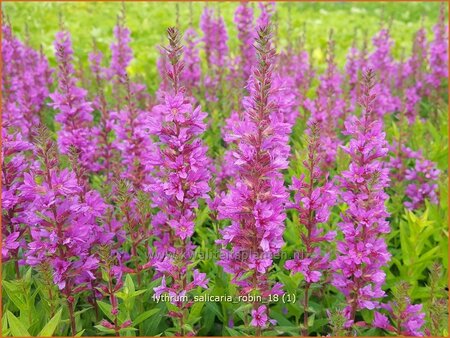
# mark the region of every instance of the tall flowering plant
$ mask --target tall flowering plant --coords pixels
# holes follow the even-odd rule
[[[122,165],[120,176],[123,179],[129,180],[133,185],[135,191],[142,190],[150,183],[151,179],[149,174],[152,170],[152,158],[155,152],[155,146],[148,133],[147,116],[148,112],[140,109],[137,104],[136,96],[132,89],[130,80],[127,74],[121,79],[124,87],[123,107],[118,111],[111,112],[111,118],[114,120],[113,129],[116,135],[113,145],[119,151]]]
[[[199,42],[198,34],[191,25],[185,32],[185,41],[186,47],[184,50],[184,56],[183,61],[185,65],[185,70],[180,75],[182,84],[188,92],[192,93],[196,91],[200,84],[201,76],[200,59],[198,46]]]
[[[98,172],[104,174],[106,178],[106,182],[109,183],[113,177],[113,174],[118,172],[116,161],[119,153],[115,143],[112,138],[114,127],[114,122],[111,118],[111,112],[105,96],[106,71],[101,65],[103,58],[103,54],[96,48],[95,41],[94,43],[94,51],[89,54],[89,59],[92,73],[94,77],[97,90],[97,94],[93,102],[93,107],[100,112],[100,116],[99,123],[93,126],[92,131],[96,143],[94,159],[97,163]]]
[[[200,137],[206,128],[204,121],[206,113],[202,112],[200,106],[194,107],[191,99],[187,96],[180,80],[184,65],[182,57],[181,35],[176,28],[168,28],[169,47],[165,48],[169,64],[166,70],[168,78],[172,85],[172,90],[162,93],[162,102],[153,107],[148,129],[160,142],[153,161],[155,168],[159,168],[155,174],[154,181],[150,186],[155,204],[160,210],[153,220],[156,254],[153,265],[157,273],[156,277],[161,277],[161,285],[154,288],[156,298],[168,292],[173,306],[169,314],[174,319],[177,334],[194,334],[185,328],[192,302],[183,298],[198,287],[207,288],[206,274],[192,268],[192,257],[195,246],[191,240],[194,233],[195,211],[199,206],[200,199],[206,198],[209,190],[208,182],[210,178],[210,161],[206,155],[207,149]]]
[[[132,51],[129,45],[131,41],[131,34],[129,30],[125,25],[125,9],[123,8],[121,14],[118,18],[117,24],[114,29],[114,35],[116,39],[111,45],[112,56],[110,65],[107,71],[107,75],[113,84],[113,94],[115,95],[116,103],[115,111],[109,113],[111,121],[101,121],[104,126],[104,130],[109,132],[113,131],[116,137],[113,143],[105,149],[113,150],[117,150],[120,155],[122,167],[117,174],[121,178],[131,181],[135,191],[144,189],[145,185],[149,183],[149,173],[152,169],[150,164],[150,160],[154,151],[154,145],[148,134],[146,123],[146,115],[147,111],[140,108],[139,103],[139,99],[140,92],[144,90],[145,86],[130,81],[127,68],[133,57]],[[108,152],[106,155],[111,156]]]
[[[333,168],[336,162],[337,150],[341,141],[338,137],[337,133],[337,129],[339,125],[339,120],[345,118],[345,103],[342,97],[342,78],[337,68],[334,55],[335,43],[332,36],[333,32],[331,31],[328,43],[327,58],[327,68],[324,74],[321,75],[320,82],[317,92],[317,96],[315,100],[305,99],[305,108],[312,113],[309,119],[310,125],[317,124],[321,130],[322,138],[320,151],[322,152],[324,160],[322,163],[325,168]]]
[[[427,78],[427,83],[429,84],[436,90],[441,86],[442,80],[448,78],[448,25],[446,25],[445,12],[445,7],[443,3],[442,3],[440,11],[439,20],[437,24],[433,28],[434,34],[434,38],[432,42],[431,40],[429,53],[430,73]]]
[[[237,7],[234,16],[234,22],[238,31],[238,38],[240,42],[240,54],[237,62],[239,71],[243,81],[245,82],[251,76],[252,67],[255,63],[255,50],[253,47],[254,36],[253,9],[248,3],[244,2]]]
[[[53,277],[53,282],[58,288],[68,305],[72,334],[76,335],[74,308],[76,300],[75,295],[88,289],[88,283],[95,278],[94,274],[97,268],[98,260],[91,252],[92,246],[96,241],[100,232],[95,219],[104,212],[104,205],[96,192],[83,194],[83,188],[78,183],[76,175],[67,169],[60,170],[56,146],[45,131],[41,129],[36,142],[36,155],[41,163],[41,167],[24,174],[24,182],[21,189],[21,196],[31,204],[27,209],[25,222],[30,228],[31,239],[26,256],[26,263],[44,272],[50,270]]]
[[[206,98],[212,102],[217,102],[218,98],[216,94],[220,87],[219,85],[223,79],[224,73],[228,63],[228,56],[229,50],[227,42],[228,38],[225,22],[218,12],[217,18],[213,9],[206,7],[201,17],[200,23],[200,27],[203,32],[203,39],[204,49],[209,71],[204,78],[204,84],[206,91]]]
[[[3,121],[2,134],[2,261],[14,260],[16,277],[20,279],[19,261],[20,257],[19,254],[20,249],[26,249],[26,245],[24,235],[28,229],[22,225],[25,221],[24,212],[28,207],[28,203],[24,197],[20,192],[24,179],[24,175],[29,169],[31,164],[26,153],[33,149],[32,144],[23,140],[21,133],[8,131],[8,126],[7,121]]]
[[[52,83],[52,71],[45,56],[23,43],[13,35],[11,25],[3,23],[2,28],[2,95],[2,115],[3,119],[8,121],[9,126],[13,127],[22,134],[24,141],[30,141],[33,137],[33,128],[40,123],[40,113],[42,109],[49,92],[49,88]]]
[[[308,92],[313,75],[310,66],[309,54],[304,48],[304,36],[299,40],[298,48],[294,48],[293,46],[289,46],[287,52],[280,52],[277,62],[278,73],[285,79],[285,83],[282,87],[288,90],[292,90],[296,97],[297,105],[303,106],[303,104],[306,98],[306,93]],[[298,106],[295,110],[295,114],[290,114],[291,116],[290,120],[293,125],[298,114]]]
[[[367,66],[375,72],[377,73],[379,81],[376,85],[377,94],[377,102],[373,109],[381,117],[387,114],[391,114],[400,108],[400,102],[399,97],[395,96],[392,89],[394,85],[393,77],[390,75],[397,72],[397,66],[393,60],[392,53],[393,40],[392,39],[388,28],[384,28],[379,31],[377,35],[373,37],[373,44],[376,48],[369,56]]]
[[[91,131],[91,127],[93,119],[92,113],[93,109],[91,102],[87,101],[87,91],[77,86],[77,80],[73,65],[73,53],[70,35],[68,31],[63,30],[57,33],[54,45],[58,67],[57,75],[58,79],[58,86],[56,91],[49,95],[53,102],[49,105],[59,112],[54,119],[62,126],[58,133],[58,143],[59,149],[62,154],[68,154],[70,146],[78,148],[81,152],[81,164],[88,169],[95,171],[96,169],[93,159],[94,152]]]
[[[438,186],[437,182],[441,174],[435,163],[425,158],[421,151],[415,151],[399,142],[391,144],[391,156],[389,162],[385,164],[390,171],[391,178],[397,182],[406,183],[405,195],[406,199],[404,203],[405,207],[411,210],[415,210],[419,209],[425,205],[425,200],[427,200],[432,204],[438,204]]]
[[[116,100],[116,110],[120,110],[122,108],[123,90],[123,80],[127,74],[127,68],[132,60],[133,58],[133,53],[129,45],[131,41],[131,34],[129,29],[125,25],[125,12],[123,7],[122,12],[117,18],[117,23],[114,28],[113,33],[114,33],[115,41],[110,45],[111,55],[110,65],[105,71],[106,79],[112,80],[113,88],[113,93]]]
[[[422,310],[422,304],[413,305],[408,294],[409,285],[405,282],[402,282],[394,288],[394,299],[386,304],[382,304],[381,308],[388,314],[386,315],[378,311],[375,312],[372,324],[373,326],[387,331],[394,334],[402,336],[424,336],[423,327],[425,323],[425,314]]]
[[[426,69],[428,65],[428,45],[426,35],[426,30],[422,26],[415,35],[413,45],[412,54],[405,67],[406,68],[405,72],[409,79],[409,83],[407,83],[407,87],[404,92],[403,105],[403,109],[407,118],[409,123],[413,123],[418,115],[418,105],[425,92]]]
[[[285,123],[273,117],[272,113],[276,105],[270,99],[272,95],[272,76],[275,52],[270,46],[271,31],[269,27],[262,27],[258,32],[256,45],[258,64],[253,73],[253,80],[249,102],[242,119],[236,127],[240,134],[235,134],[237,147],[233,153],[234,162],[237,167],[237,176],[227,195],[222,198],[218,210],[218,219],[230,219],[232,224],[221,230],[221,239],[216,242],[223,247],[219,263],[227,273],[232,274],[232,283],[238,286],[239,294],[246,295],[255,292],[265,298],[275,294],[280,295],[282,286],[280,283],[273,284],[268,274],[273,262],[273,256],[279,252],[284,243],[282,237],[285,215],[284,211],[287,195],[281,171],[287,167],[287,152],[282,150],[288,147],[285,136],[287,127]],[[254,301],[253,305],[251,325],[256,328],[257,335],[269,324],[267,306]]]
[[[342,149],[350,155],[351,161],[349,169],[343,172],[340,180],[341,198],[348,208],[342,215],[342,220],[338,225],[344,238],[337,243],[337,256],[332,265],[334,272],[332,284],[345,295],[348,306],[344,310],[349,326],[355,321],[357,312],[363,309],[373,309],[379,306],[378,299],[384,296],[383,286],[385,279],[385,274],[381,268],[386,265],[390,258],[383,235],[390,231],[389,223],[386,219],[389,215],[386,209],[385,203],[388,197],[384,190],[389,180],[387,169],[383,168],[382,160],[388,152],[387,144],[381,121],[377,119],[374,109],[376,95],[373,90],[374,85],[373,81],[374,74],[370,69],[365,74],[360,103],[363,108],[362,117],[352,116],[345,124],[345,134],[351,136],[350,144]]]
[[[345,66],[346,74],[346,80],[348,87],[347,96],[347,105],[346,110],[352,113],[356,107],[358,96],[360,77],[360,72],[361,66],[359,57],[360,53],[356,45],[356,36],[347,54],[347,62]]]
[[[331,212],[331,208],[336,204],[336,190],[333,185],[324,174],[321,169],[320,141],[320,131],[316,124],[311,127],[311,135],[309,140],[307,158],[303,163],[306,169],[308,177],[303,176],[298,179],[294,177],[291,189],[295,193],[294,198],[294,202],[288,205],[293,209],[298,211],[299,218],[299,222],[301,226],[300,233],[305,249],[295,253],[294,259],[286,261],[285,267],[293,273],[299,273],[303,274],[305,281],[303,305],[304,309],[304,324],[303,335],[308,335],[308,317],[309,291],[312,284],[320,282],[323,273],[330,271],[330,257],[329,253],[324,253],[320,246],[324,242],[328,242],[334,240],[337,232],[331,231],[325,234],[323,229],[319,227],[319,224],[327,222]]]

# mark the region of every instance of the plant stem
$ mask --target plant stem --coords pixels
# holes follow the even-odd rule
[[[68,304],[69,313],[71,326],[72,336],[75,336],[76,334],[76,326],[74,312],[73,306],[73,302],[72,302],[68,300],[67,302]]]
[[[49,290],[48,288],[49,296],[50,307],[51,317],[55,316],[54,315],[54,311],[53,296],[52,290],[51,288],[52,288],[51,284],[49,284]]]
[[[16,277],[16,279],[20,279],[21,277],[19,267],[18,259],[15,259],[14,262]]]
[[[304,310],[304,327],[302,331],[302,335],[304,336],[308,336],[308,303],[309,299],[308,295],[309,291],[310,283],[307,283],[305,289],[304,300],[303,304]]]

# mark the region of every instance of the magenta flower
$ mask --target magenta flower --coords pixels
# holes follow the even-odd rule
[[[56,34],[55,45],[56,58],[58,63],[58,90],[49,95],[53,102],[49,105],[60,112],[54,118],[62,126],[58,133],[58,144],[60,152],[64,154],[68,154],[70,146],[74,146],[81,151],[81,163],[85,168],[96,171],[93,159],[94,149],[94,145],[91,132],[91,127],[93,118],[91,114],[93,110],[92,103],[87,101],[87,91],[81,88],[77,87],[77,80],[72,63],[73,59],[73,53],[69,31],[61,31]]]
[[[227,43],[228,35],[223,18],[219,14],[215,19],[213,9],[205,7],[200,20],[200,27],[203,33],[202,41],[204,46],[205,55],[209,71],[204,78],[204,86],[206,90],[205,94],[208,101],[214,102],[218,101],[217,92],[219,89],[219,85],[223,79],[225,69],[228,63],[228,55],[229,51]]]
[[[396,142],[390,147],[392,154],[390,160],[386,165],[389,170],[393,181],[404,182],[407,184],[405,192],[407,199],[404,204],[409,210],[417,210],[424,206],[426,200],[433,204],[438,204],[438,186],[437,181],[441,174],[440,170],[436,168],[436,163],[425,158],[421,151],[415,151],[405,146],[399,147]]]
[[[94,78],[99,79],[103,78],[106,70],[102,67],[103,56],[102,52],[97,49],[96,48],[93,52],[89,53],[88,59],[89,61],[91,70],[93,74]]]
[[[409,184],[407,185],[405,193],[409,200],[404,203],[407,208],[411,210],[416,210],[424,205],[425,200],[429,200],[433,204],[438,204],[438,198],[437,194],[438,186],[437,181],[440,175],[440,170],[436,169],[436,164],[426,159],[417,159],[414,167],[406,170],[405,179]]]
[[[182,60],[182,48],[180,44],[180,34],[176,28],[168,28],[169,47],[165,48],[169,62],[166,70],[168,78],[172,84],[172,90],[161,93],[161,103],[153,107],[151,117],[148,122],[150,133],[158,138],[159,146],[153,158],[152,163],[157,170],[148,189],[153,194],[153,201],[160,210],[153,221],[155,239],[154,246],[163,249],[163,257],[156,257],[153,264],[157,273],[155,277],[162,277],[162,286],[154,288],[155,293],[160,296],[163,291],[177,297],[177,301],[171,302],[179,309],[171,312],[171,317],[180,319],[175,321],[178,333],[184,335],[187,330],[183,325],[186,321],[192,302],[185,302],[180,299],[190,291],[197,287],[207,288],[208,281],[205,274],[193,269],[193,280],[190,282],[190,273],[188,269],[195,246],[191,243],[191,238],[194,233],[195,210],[199,205],[200,200],[208,197],[210,174],[209,170],[210,162],[206,155],[207,149],[200,138],[206,127],[203,121],[206,116],[199,106],[194,107],[192,98],[187,97],[181,83],[181,74],[184,68]],[[175,253],[173,258],[165,253]]]
[[[73,310],[74,295],[88,289],[88,284],[94,279],[98,264],[98,260],[90,251],[97,240],[100,230],[97,224],[97,218],[90,212],[97,209],[99,214],[103,214],[104,210],[98,210],[99,205],[89,205],[89,203],[99,203],[98,199],[83,199],[84,187],[80,186],[74,173],[66,169],[60,171],[57,154],[56,147],[45,132],[41,131],[37,138],[36,155],[42,164],[42,168],[33,170],[25,174],[23,186],[20,193],[30,204],[25,213],[26,217],[24,221],[30,228],[31,239],[26,256],[26,263],[43,270],[50,266],[53,273],[53,283],[57,285],[68,304],[73,334],[75,334],[75,320]]]
[[[430,69],[431,73],[427,76],[427,83],[431,85],[433,88],[438,89],[441,85],[442,80],[448,78],[448,34],[447,36],[448,29],[448,25],[446,25],[445,10],[444,4],[442,4],[440,11],[439,20],[437,24],[433,27],[434,35],[434,40],[430,44],[429,57]]]
[[[306,98],[306,94],[310,87],[313,76],[314,75],[311,68],[308,51],[304,50],[303,42],[302,40],[298,51],[289,45],[287,52],[281,52],[277,61],[277,66],[278,72],[283,79],[285,79],[287,85],[286,89],[295,90],[295,103],[302,106]],[[288,121],[294,121],[298,114],[298,107],[295,111],[295,114],[291,114],[292,118]]]
[[[361,52],[356,48],[356,41],[354,40],[352,45],[348,53],[347,58],[347,62],[345,66],[347,80],[348,86],[348,99],[347,110],[350,112],[354,112],[357,104],[360,79],[360,69],[362,69],[364,65],[361,64],[360,56]]]
[[[425,322],[425,314],[422,310],[422,304],[413,305],[407,293],[408,286],[404,283],[401,283],[397,288],[396,293],[393,300],[386,304],[381,305],[382,309],[384,309],[388,316],[377,311],[374,314],[374,319],[371,326],[383,329],[393,334],[401,336],[424,336],[423,329]]]
[[[311,283],[316,283],[320,281],[323,272],[330,269],[329,254],[324,254],[319,246],[321,242],[325,242],[333,240],[337,234],[334,231],[324,234],[322,229],[317,226],[321,223],[326,223],[330,215],[331,209],[336,203],[336,194],[334,186],[328,180],[328,178],[322,179],[324,175],[320,168],[322,159],[319,154],[320,146],[320,131],[314,124],[311,128],[312,133],[308,146],[308,152],[307,159],[303,162],[308,174],[308,180],[303,176],[299,179],[293,178],[293,183],[290,189],[295,192],[294,203],[290,204],[290,207],[298,211],[299,217],[299,222],[303,228],[300,230],[302,241],[306,248],[300,252],[296,252],[294,259],[286,261],[285,268],[294,273],[303,273],[306,283],[304,305],[304,323],[305,327],[303,331],[304,336],[308,334],[308,293]]]
[[[204,34],[203,39],[204,47],[208,64],[214,67],[220,68],[226,66],[226,59],[228,55],[228,48],[227,43],[228,37],[225,24],[223,18],[218,15],[215,17],[214,12],[211,8],[205,7],[200,23],[200,27]]]
[[[324,74],[320,75],[320,83],[317,92],[317,96],[315,100],[306,99],[304,103],[306,110],[310,111],[311,115],[308,122],[311,125],[316,123],[321,131],[321,147],[320,151],[322,154],[324,168],[334,168],[337,154],[337,149],[342,142],[337,135],[338,123],[341,118],[345,120],[345,102],[342,98],[342,78],[337,68],[334,57],[334,43],[331,30],[328,44],[327,59],[327,68]]]
[[[7,121],[10,126],[15,127],[17,131],[21,133],[24,140],[32,141],[33,135],[33,128],[40,124],[40,111],[44,105],[44,101],[48,96],[49,88],[52,83],[52,72],[47,60],[41,51],[40,53],[34,50],[14,37],[10,25],[3,22],[2,29],[2,58],[3,62],[2,75],[2,113],[3,121]]]
[[[259,29],[263,27],[267,27],[270,23],[271,19],[275,12],[276,3],[272,1],[273,2],[260,2],[258,3],[260,10],[260,15],[257,20],[256,24],[256,28]]]
[[[124,12],[119,17],[116,25],[113,31],[116,41],[112,43],[110,47],[111,51],[111,60],[109,68],[107,71],[108,78],[116,78],[116,80],[119,80],[126,76],[127,72],[127,68],[133,58],[133,54],[129,44],[131,41],[131,35],[130,31],[124,24]]]
[[[21,252],[26,250],[25,234],[28,229],[22,225],[26,220],[26,213],[29,207],[29,203],[20,193],[24,180],[24,176],[32,165],[26,154],[34,148],[30,143],[23,141],[20,133],[8,131],[8,121],[3,121],[2,132],[2,220],[2,261],[6,262],[10,260],[14,261],[14,266],[17,280],[20,278],[20,273],[19,264],[21,256]]]
[[[114,127],[114,121],[111,117],[111,113],[105,95],[105,84],[107,83],[108,73],[109,69],[102,67],[103,54],[98,50],[94,40],[94,51],[89,54],[89,61],[97,89],[97,95],[93,101],[93,107],[100,112],[100,118],[98,123],[92,127],[92,132],[95,144],[93,158],[96,164],[91,166],[96,169],[96,173],[101,173],[105,175],[108,183],[113,178],[113,174],[117,174],[117,165],[114,164],[114,160],[118,161],[118,150],[115,143],[112,138]]]
[[[378,76],[378,82],[374,90],[377,92],[377,101],[373,108],[376,113],[381,117],[387,114],[391,114],[400,108],[400,99],[393,94],[392,88],[394,85],[391,74],[393,74],[397,72],[396,66],[393,60],[391,50],[393,43],[388,29],[384,28],[379,31],[379,32],[373,39],[373,44],[376,48],[374,52],[368,56],[368,67],[374,71]]]
[[[115,100],[115,108],[118,112],[122,110],[125,96],[129,95],[128,92],[132,93],[135,98],[136,103],[146,104],[149,99],[149,96],[146,92],[146,86],[141,83],[137,83],[129,80],[127,69],[133,58],[133,53],[130,46],[131,38],[131,32],[125,25],[125,11],[123,10],[117,19],[117,23],[113,30],[115,41],[110,45],[111,53],[111,57],[110,66],[105,71],[106,78],[112,82],[112,90]],[[125,104],[129,104],[127,103],[125,97]]]
[[[185,69],[180,75],[180,80],[183,85],[189,93],[195,92],[200,84],[201,76],[200,60],[199,51],[197,46],[199,42],[197,32],[190,26],[185,33],[185,42],[184,57],[183,61],[185,65]],[[165,73],[165,67],[164,70]]]
[[[131,86],[127,75],[123,80],[125,96],[124,99],[125,105],[120,111],[112,112],[110,115],[114,122],[112,127],[116,135],[116,138],[111,148],[117,149],[121,157],[121,178],[128,180],[132,183],[135,191],[144,189],[151,181],[150,176],[153,166],[152,162],[156,154],[155,146],[148,134],[148,112],[142,110],[138,108]]]
[[[267,311],[267,307],[263,305],[262,305],[256,309],[253,309],[251,312],[252,320],[250,324],[251,325],[255,327],[265,327],[267,324],[268,320]]]
[[[360,118],[353,116],[348,119],[345,124],[345,134],[352,136],[348,146],[343,148],[351,157],[350,169],[343,172],[341,179],[341,199],[347,204],[348,208],[342,215],[342,221],[338,224],[345,240],[337,242],[337,256],[332,265],[334,272],[332,284],[345,295],[348,305],[345,309],[346,317],[353,322],[356,312],[363,309],[373,309],[378,307],[378,299],[384,296],[382,287],[385,277],[382,267],[386,265],[390,258],[383,234],[390,232],[389,223],[385,220],[388,216],[385,205],[387,195],[384,191],[388,181],[388,173],[381,160],[388,152],[387,144],[381,121],[377,119],[374,112],[375,96],[373,90],[373,80],[374,74],[370,69],[364,76],[363,92],[360,102],[364,110]]]
[[[287,125],[273,114],[276,106],[272,99],[272,81],[274,50],[270,48],[270,29],[264,26],[258,33],[257,45],[258,67],[254,69],[250,90],[251,96],[246,99],[244,115],[236,125],[230,137],[235,140],[236,147],[231,153],[237,172],[233,184],[230,184],[228,194],[222,197],[218,210],[218,218],[231,220],[231,224],[220,231],[222,238],[216,242],[223,246],[220,263],[226,273],[232,274],[232,282],[237,285],[240,295],[256,292],[264,297],[281,292],[279,283],[274,285],[268,278],[268,270],[272,265],[273,255],[277,254],[284,243],[282,237],[285,215],[284,211],[287,195],[281,171],[287,167],[288,146],[287,139]],[[255,302],[253,308],[260,316],[260,320],[253,321],[259,333],[265,321],[262,312],[266,308]]]
[[[255,37],[253,19],[253,8],[247,4],[249,3],[244,2],[237,7],[235,12],[234,19],[238,33],[238,37],[240,44],[240,54],[237,61],[239,72],[244,82],[245,83],[251,75],[252,67],[256,62],[256,56],[253,44]]]
[[[2,261],[6,263],[9,259],[14,261],[16,277],[20,278],[19,262],[20,256],[19,249],[26,250],[26,245],[24,235],[27,229],[23,225],[26,219],[24,212],[28,207],[28,203],[20,192],[24,180],[24,176],[31,166],[31,162],[27,157],[27,152],[33,149],[31,144],[22,140],[20,133],[7,132],[8,125],[8,121],[3,121],[2,132],[2,231]]]

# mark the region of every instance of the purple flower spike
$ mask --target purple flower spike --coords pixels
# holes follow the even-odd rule
[[[182,55],[181,36],[176,28],[168,28],[169,46],[164,49],[167,59],[166,75],[172,85],[171,90],[161,92],[161,103],[153,107],[149,127],[150,133],[159,140],[157,154],[152,161],[156,170],[154,180],[148,187],[153,194],[153,201],[160,210],[153,220],[154,233],[157,238],[153,245],[158,249],[154,264],[157,278],[162,276],[162,285],[153,289],[156,295],[166,293],[176,298],[172,303],[177,307],[177,311],[171,311],[177,326],[177,332],[182,335],[191,334],[184,326],[192,301],[183,301],[182,297],[187,296],[189,291],[199,287],[208,288],[208,280],[205,273],[201,273],[196,269],[189,269],[195,247],[191,241],[195,228],[195,211],[199,206],[199,201],[208,197],[210,173],[210,159],[206,156],[207,149],[200,137],[207,127],[203,121],[206,116],[199,106],[193,107],[193,98],[187,96],[181,81],[181,75],[184,69]]]
[[[287,195],[281,170],[287,168],[287,159],[289,152],[287,137],[288,126],[273,113],[277,106],[273,99],[272,77],[275,52],[270,45],[271,32],[269,27],[264,27],[259,30],[256,45],[258,64],[254,69],[250,83],[250,97],[245,99],[243,117],[237,119],[229,136],[235,143],[235,147],[229,152],[236,168],[236,176],[233,183],[229,185],[229,193],[221,196],[218,212],[219,219],[230,219],[232,224],[221,230],[221,239],[216,242],[223,247],[219,263],[227,273],[232,274],[232,282],[237,285],[240,294],[245,295],[256,292],[265,298],[281,292],[281,284],[274,284],[268,278],[274,255],[278,254],[284,243],[282,235],[284,229],[285,209]],[[267,324],[267,308],[256,302],[253,305],[253,316],[252,325],[257,327],[257,333]]]
[[[353,116],[345,123],[345,134],[350,135],[351,139],[349,145],[343,148],[351,157],[351,162],[348,170],[342,173],[341,182],[341,198],[348,208],[342,215],[342,221],[338,225],[345,239],[337,243],[337,256],[332,265],[334,272],[332,284],[343,293],[346,298],[348,305],[344,312],[349,320],[354,321],[356,312],[363,309],[373,309],[379,306],[378,299],[384,297],[384,292],[382,288],[385,278],[385,274],[382,269],[391,258],[383,235],[390,231],[385,203],[388,197],[384,190],[389,180],[387,169],[383,168],[382,160],[388,152],[387,144],[381,122],[374,113],[374,105],[376,98],[372,91],[374,86],[373,81],[374,73],[370,70],[364,74],[364,83],[360,103],[364,110],[360,118]]]
[[[91,130],[93,117],[92,114],[93,108],[91,102],[87,101],[87,91],[76,86],[78,80],[75,76],[75,72],[72,64],[73,60],[73,54],[70,33],[66,31],[61,31],[57,33],[54,45],[58,64],[58,86],[57,91],[49,95],[53,102],[49,105],[60,112],[54,118],[62,126],[58,133],[58,144],[60,152],[64,154],[68,154],[70,146],[74,146],[81,151],[81,164],[86,168],[90,170],[96,170],[95,165],[93,168],[93,154],[95,153]]]

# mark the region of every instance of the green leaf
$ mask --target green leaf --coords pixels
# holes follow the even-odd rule
[[[189,332],[194,332],[193,328],[189,323],[188,325],[187,323],[183,325],[183,329],[184,329]]]
[[[112,310],[112,306],[109,304],[102,301],[97,301],[97,303],[104,314],[112,321],[114,320],[114,318],[111,312]]]
[[[8,311],[7,310],[7,315],[9,327],[11,332],[12,336],[16,337],[20,337],[31,336],[27,330],[27,329],[23,324],[12,312]]]
[[[77,337],[82,336],[85,331],[85,329],[83,329],[74,336]]]
[[[308,317],[308,327],[309,327],[313,326],[315,318],[315,314],[312,314],[312,315]]]
[[[135,326],[146,320],[154,315],[159,312],[160,312],[160,309],[156,308],[155,308],[142,313],[133,320],[133,325]]]
[[[25,312],[28,310],[26,302],[23,298],[23,294],[18,287],[17,282],[2,281],[2,284],[6,293],[8,297],[21,312]]]
[[[228,332],[230,336],[242,336],[242,334],[238,331],[229,327],[226,326],[224,327],[227,332]]]
[[[201,302],[197,302],[199,303],[196,303],[191,307],[188,319],[188,321],[191,325],[201,318],[201,315],[202,309],[205,303]]]
[[[52,337],[60,321],[62,313],[62,307],[50,320],[39,333],[38,336],[45,337]]]
[[[126,277],[124,285],[124,292],[127,294],[132,294],[135,292],[135,288],[134,283],[130,274],[127,274]]]
[[[101,332],[107,333],[109,334],[113,334],[116,332],[112,329],[106,328],[101,325],[95,325],[94,327]]]

